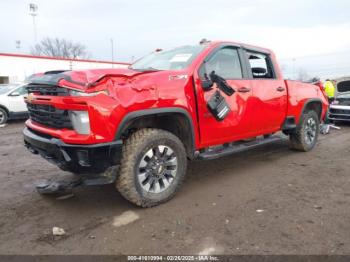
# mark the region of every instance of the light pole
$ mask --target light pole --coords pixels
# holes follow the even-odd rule
[[[30,3],[29,6],[30,13],[28,13],[32,16],[33,20],[33,24],[34,36],[34,40],[36,44],[37,42],[37,31],[35,18],[37,15],[38,6],[36,4],[32,3]]]

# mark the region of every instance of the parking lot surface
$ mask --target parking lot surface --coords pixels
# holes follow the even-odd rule
[[[39,157],[31,154],[24,148],[21,133],[23,122],[14,122],[0,129],[0,254],[189,254],[350,254],[350,126],[343,126],[340,131],[332,130],[331,135],[321,136],[316,149],[308,153],[302,153],[289,150],[287,140],[235,155],[212,161],[194,162],[189,165],[187,178],[180,190],[173,200],[160,206],[148,209],[137,208],[122,198],[113,185],[74,189],[72,198],[43,197],[35,192],[35,184],[42,179],[68,175]],[[61,236],[52,236],[52,227],[64,228],[65,234]]]

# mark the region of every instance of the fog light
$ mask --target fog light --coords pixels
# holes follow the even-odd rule
[[[89,116],[87,111],[70,111],[69,114],[74,130],[79,134],[83,134],[86,135],[90,134],[90,129]]]

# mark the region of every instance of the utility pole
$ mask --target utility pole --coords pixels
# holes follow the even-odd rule
[[[36,4],[32,3],[30,3],[29,6],[30,13],[28,13],[32,16],[33,22],[34,39],[35,45],[37,42],[37,32],[36,23],[35,19],[37,15],[38,6]]]
[[[20,40],[16,40],[15,42],[16,44],[16,48],[18,51],[19,52],[21,48],[21,41]]]
[[[114,68],[114,63],[113,65],[114,59],[114,39],[112,38],[110,39],[111,43],[111,54],[112,64],[112,68]]]

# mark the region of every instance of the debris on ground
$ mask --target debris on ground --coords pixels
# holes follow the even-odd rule
[[[337,126],[333,125],[329,125],[331,126],[329,127],[337,130],[341,130],[341,128]]]
[[[65,230],[62,228],[57,227],[53,227],[52,230],[53,235],[56,236],[62,236],[66,234]]]
[[[127,211],[118,216],[114,217],[113,224],[113,226],[118,227],[126,225],[135,221],[139,219],[139,215],[136,213],[132,211]]]
[[[321,124],[320,127],[320,133],[324,135],[329,134],[330,129],[330,125],[326,124]]]
[[[337,126],[328,124],[321,124],[320,127],[320,133],[324,135],[328,134],[330,133],[330,129],[332,128],[338,130],[342,129],[341,128]]]
[[[255,211],[258,213],[261,213],[265,211],[261,209],[259,209]]]
[[[7,124],[2,124],[1,123],[0,128],[7,126]]]
[[[321,208],[323,207],[315,205],[314,208],[314,209],[319,210],[323,209]]]
[[[40,181],[40,182],[36,184],[36,189],[40,194],[49,195],[62,193],[68,190],[78,186],[82,183],[80,179],[74,179],[76,180],[63,181],[65,180],[60,181],[48,180]]]
[[[56,198],[58,200],[64,200],[74,197],[74,194],[72,193],[64,195],[63,195]]]

